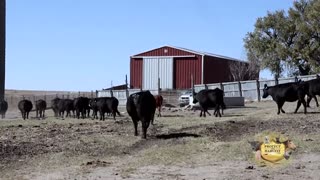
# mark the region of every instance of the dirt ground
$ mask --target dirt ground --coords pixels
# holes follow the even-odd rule
[[[38,120],[33,117],[35,113],[31,113],[31,120],[22,121],[18,112],[7,112],[7,119],[0,120],[0,179],[113,179],[267,179],[288,179],[292,180],[305,179],[319,179],[320,173],[320,120],[319,116],[320,110],[311,104],[312,108],[308,108],[308,114],[303,114],[301,108],[297,114],[293,114],[295,103],[285,103],[284,108],[286,114],[277,115],[275,103],[270,101],[257,103],[248,103],[242,108],[230,108],[225,110],[222,118],[210,116],[199,118],[199,112],[173,108],[164,108],[163,116],[155,119],[155,125],[149,127],[147,140],[143,140],[140,136],[134,136],[133,124],[124,109],[119,109],[123,116],[114,121],[111,117],[104,121],[85,119],[86,120],[70,119],[61,120],[53,118],[51,109],[46,112],[48,117],[44,120]],[[269,132],[276,132],[293,140],[298,147],[286,162],[273,165],[257,163],[254,159],[254,153],[248,141],[253,141],[262,134]]]

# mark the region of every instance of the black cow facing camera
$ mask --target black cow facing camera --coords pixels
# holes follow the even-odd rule
[[[8,104],[7,101],[3,100],[0,100],[0,112],[2,120],[4,117],[5,119],[5,115],[6,113],[8,108]]]
[[[21,100],[18,104],[18,108],[21,112],[22,117],[25,121],[25,119],[29,119],[29,114],[33,107],[33,105],[31,101],[29,100]]]
[[[133,122],[135,131],[134,134],[136,137],[138,134],[137,128],[138,126],[138,121],[141,121],[142,127],[142,131],[143,133],[142,138],[146,139],[147,129],[149,127],[150,121],[153,121],[154,116],[156,108],[156,101],[154,97],[150,92],[151,91],[143,91],[136,93],[132,94],[129,96],[127,101],[126,106],[127,111],[131,118]]]

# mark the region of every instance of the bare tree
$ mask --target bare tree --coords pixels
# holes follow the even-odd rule
[[[230,68],[231,78],[234,82],[235,81],[254,80],[259,78],[259,73],[260,69],[259,66],[258,61],[243,62],[239,61],[233,61],[232,63],[231,61],[229,68]]]

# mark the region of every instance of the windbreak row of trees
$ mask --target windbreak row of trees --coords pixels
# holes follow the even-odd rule
[[[307,75],[317,73],[320,71],[320,0],[300,0],[293,2],[293,6],[287,11],[281,10],[273,12],[268,12],[266,16],[257,19],[254,31],[247,33],[244,39],[245,48],[247,52],[248,61],[254,66],[260,66],[260,69],[269,69],[276,78],[280,78],[285,70],[291,75]]]

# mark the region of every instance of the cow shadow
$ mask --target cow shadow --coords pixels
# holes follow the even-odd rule
[[[168,115],[161,115],[161,117],[184,117],[184,115],[180,115],[178,114],[174,115],[170,115],[166,114]]]
[[[225,114],[221,116],[224,117],[242,117],[246,115],[241,114]]]
[[[169,134],[164,134],[156,135],[155,137],[158,139],[168,139],[179,138],[188,137],[192,137],[196,138],[201,137],[200,135],[191,133],[171,133]]]

